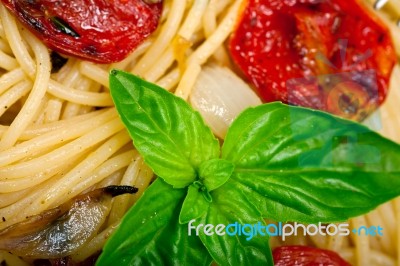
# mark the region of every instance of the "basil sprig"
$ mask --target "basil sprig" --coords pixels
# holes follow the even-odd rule
[[[221,149],[218,142],[200,116],[186,102],[157,86],[125,72],[113,70],[110,75],[111,93],[118,111],[133,140],[134,145],[159,178],[149,187],[124,217],[120,226],[106,244],[96,265],[136,265],[140,264],[209,265],[212,260],[221,265],[255,264],[273,265],[267,236],[256,236],[249,240],[243,235],[208,235],[201,233],[197,236],[192,232],[188,232],[188,222],[195,219],[194,225],[199,224],[263,224],[265,218],[281,221],[295,221],[307,223],[338,222],[367,212],[400,194],[400,146],[359,124],[318,111],[276,103],[270,103],[245,110],[233,123],[229,129]]]

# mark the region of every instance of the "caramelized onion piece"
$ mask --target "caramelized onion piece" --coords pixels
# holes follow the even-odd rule
[[[109,187],[98,189],[76,197],[65,203],[53,209],[47,210],[37,215],[29,217],[24,221],[8,227],[0,231],[0,250],[5,250],[11,252],[16,255],[28,258],[59,258],[67,256],[76,250],[83,244],[90,240],[97,232],[106,219],[111,208],[111,200],[113,196],[129,193],[131,194],[137,192],[137,188],[126,186],[109,186]]]
[[[190,96],[190,102],[194,109],[196,109],[201,114],[205,121],[211,128],[215,135],[223,139],[225,137],[227,129],[233,120],[245,109],[251,106],[255,106],[261,104],[261,100],[259,98],[246,83],[229,69],[215,65],[203,67]]]

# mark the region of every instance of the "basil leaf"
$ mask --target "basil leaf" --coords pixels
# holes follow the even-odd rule
[[[112,70],[110,74],[110,80],[111,94],[122,120],[127,128],[136,148],[153,171],[167,182],[177,188],[186,187],[196,179],[196,171],[203,161],[219,157],[219,144],[209,128],[204,123],[200,115],[196,112],[182,99],[153,84],[147,82],[126,72]]]
[[[200,166],[199,173],[200,179],[208,190],[209,191],[215,190],[224,184],[231,176],[234,169],[234,165],[230,162],[222,159],[214,159],[207,161],[203,162]]]
[[[179,217],[179,221],[181,224],[185,224],[189,222],[190,220],[199,218],[200,217],[206,213],[209,206],[209,203],[201,190],[193,184],[189,186],[187,195],[183,203],[181,211]]]
[[[182,202],[186,193],[185,189],[173,189],[161,179],[157,179],[143,194],[137,202],[128,212],[124,217],[120,225],[116,231],[107,242],[101,255],[95,264],[99,266],[118,265],[186,265],[191,264],[208,265],[213,261],[198,237],[188,235],[187,226],[180,225],[177,220]]]
[[[278,103],[272,103],[245,110],[236,120],[228,131],[222,150],[222,158],[232,161],[235,165],[235,170],[230,180],[237,183],[240,188],[246,192],[246,196],[254,203],[264,216],[279,221],[295,221],[308,223],[341,221],[368,212],[384,202],[400,194],[400,146],[380,136],[362,125],[321,112],[298,107],[289,106]]]
[[[229,234],[219,235],[215,233],[210,235],[205,234],[206,228],[199,230],[199,237],[217,264],[224,265],[273,265],[272,257],[268,239],[268,234],[260,235],[250,234],[254,229],[254,225],[261,224],[265,224],[258,210],[249,202],[245,196],[235,184],[229,180],[219,189],[215,190],[211,193],[213,200],[206,215],[199,221],[203,225],[210,224],[216,226],[220,224],[228,226]],[[236,225],[237,232],[234,236],[234,227],[229,224]],[[239,230],[239,225],[245,225],[244,230]]]

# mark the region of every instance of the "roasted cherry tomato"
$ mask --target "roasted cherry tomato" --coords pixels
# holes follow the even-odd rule
[[[128,0],[76,0],[72,1],[50,0],[2,0],[6,7],[27,27],[50,48],[61,53],[100,63],[110,63],[122,60],[147,37],[156,29],[162,12],[162,1]]]
[[[350,264],[343,260],[339,255],[332,251],[326,250],[305,246],[284,246],[273,249],[273,257],[275,266],[339,266],[350,266]]]
[[[248,0],[229,44],[229,49],[234,61],[257,89],[262,99],[267,102],[279,100],[292,104],[323,110],[352,119],[361,120],[378,107],[385,99],[392,69],[396,62],[396,57],[390,34],[385,26],[371,13],[356,0]]]

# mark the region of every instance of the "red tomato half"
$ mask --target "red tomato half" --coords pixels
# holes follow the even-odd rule
[[[356,0],[248,0],[244,9],[243,14],[230,41],[229,48],[233,59],[249,80],[254,84],[263,100],[267,102],[278,100],[288,103],[328,111],[352,119],[362,120],[382,103],[386,97],[390,75],[397,60],[390,35],[385,26]]]
[[[71,1],[51,0],[1,0],[14,15],[51,49],[65,54],[100,63],[108,63],[120,61],[124,58],[147,37],[156,29],[162,10],[162,1],[153,1],[158,3],[142,0],[75,0]]]
[[[339,255],[332,251],[315,248],[311,247],[303,246],[284,246],[273,249],[273,254],[274,262],[275,266],[350,266],[350,264],[343,260]]]

